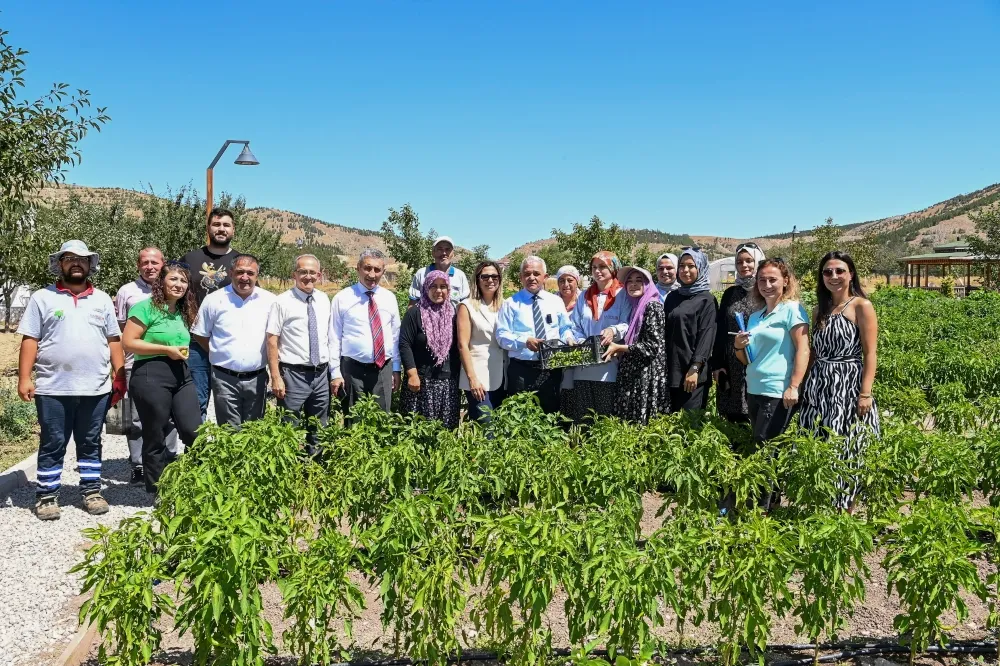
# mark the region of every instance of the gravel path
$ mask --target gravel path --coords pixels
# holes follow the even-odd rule
[[[79,578],[66,572],[80,560],[86,542],[80,530],[98,524],[117,525],[122,519],[152,506],[151,496],[146,494],[143,486],[129,486],[130,471],[127,442],[125,436],[103,435],[103,466],[104,496],[110,504],[110,512],[99,517],[89,515],[82,508],[75,462],[75,447],[71,440],[64,465],[60,503],[62,514],[58,521],[42,522],[33,515],[34,491],[33,486],[18,488],[9,495],[0,497],[0,634],[0,666],[36,666],[59,654],[77,630],[76,612],[81,602]]]

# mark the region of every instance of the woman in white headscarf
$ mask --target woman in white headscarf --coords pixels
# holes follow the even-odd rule
[[[558,294],[563,300],[567,313],[571,313],[575,306],[580,292],[581,276],[578,270],[573,265],[565,265],[558,269],[556,276],[558,288]]]
[[[677,279],[677,275],[678,259],[676,255],[671,253],[663,253],[658,257],[656,267],[656,287],[659,293],[661,303],[665,300],[667,295],[681,286]]]
[[[749,421],[749,411],[746,393],[746,366],[736,357],[732,335],[740,331],[737,321],[737,315],[741,316],[745,327],[752,312],[759,309],[753,298],[753,288],[759,263],[766,258],[764,253],[755,243],[741,243],[736,249],[734,260],[736,277],[735,284],[724,291],[719,307],[714,349],[711,365],[716,386],[716,399],[718,414],[735,423],[745,423]]]

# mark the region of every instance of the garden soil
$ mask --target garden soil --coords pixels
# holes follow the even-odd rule
[[[865,640],[895,638],[893,620],[899,609],[897,598],[886,591],[886,573],[879,564],[884,556],[884,550],[879,550],[865,559],[871,573],[864,605],[858,608],[839,638],[843,640],[854,638]],[[356,658],[386,659],[394,655],[392,634],[383,634],[380,618],[382,606],[378,598],[378,584],[370,585],[357,573],[354,579],[365,595],[366,607],[361,617],[354,622],[354,647],[352,651]],[[263,585],[264,616],[272,625],[280,654],[267,662],[271,666],[297,663],[291,655],[281,649],[280,635],[290,624],[284,620],[280,592],[275,584]],[[169,623],[164,623],[163,650],[151,666],[161,666],[192,663],[193,642],[190,635],[178,636]],[[986,637],[987,606],[975,597],[963,595],[969,609],[969,616],[965,622],[954,627],[950,636],[957,640],[976,640]],[[558,592],[546,613],[556,647],[569,647],[563,604],[566,598]],[[775,621],[768,643],[777,644],[809,643],[808,638],[795,631],[795,618],[790,615]],[[642,535],[646,537],[662,525],[663,518],[655,516],[663,502],[657,494],[649,493],[643,497],[644,514],[641,523]],[[707,619],[700,627],[685,627],[685,646],[709,646],[718,638],[713,626]],[[676,620],[667,609],[661,609],[667,626],[654,630],[657,637],[676,643],[679,636],[672,623]],[[475,628],[467,614],[465,621],[459,623],[459,630],[466,647],[475,648],[476,638]],[[981,559],[977,564],[983,577],[994,569]],[[950,614],[942,618],[946,626],[956,625],[954,615]],[[96,646],[86,666],[97,666]],[[923,661],[941,664],[941,660],[927,657]],[[474,588],[469,595],[473,600],[478,597]],[[164,592],[170,592],[169,583],[164,583]],[[896,659],[905,663],[905,656],[899,655]],[[976,504],[986,504],[978,496]]]

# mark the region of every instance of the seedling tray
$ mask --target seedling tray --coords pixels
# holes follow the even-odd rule
[[[543,342],[539,352],[541,368],[546,369],[558,369],[593,365],[601,363],[604,350],[599,336],[591,336],[581,343],[577,344],[568,344],[560,340],[547,340]]]

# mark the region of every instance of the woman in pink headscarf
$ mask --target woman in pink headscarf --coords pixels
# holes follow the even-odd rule
[[[616,415],[625,420],[645,424],[651,418],[669,411],[670,403],[666,353],[664,341],[665,331],[665,315],[657,286],[649,272],[640,267],[625,267],[619,272],[631,311],[627,332],[623,343],[610,343],[605,358],[619,357],[617,408]]]
[[[455,327],[455,309],[450,300],[450,283],[448,274],[434,269],[425,275],[418,307],[411,307],[406,313],[401,324],[399,343],[399,352],[406,379],[401,392],[401,412],[406,413],[417,413],[429,419],[441,420],[448,428],[457,428],[459,420],[459,395],[458,382],[460,366]]]

